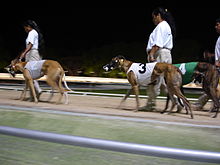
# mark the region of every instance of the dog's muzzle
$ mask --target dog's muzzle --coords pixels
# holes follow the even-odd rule
[[[10,65],[4,68],[8,73],[14,77],[15,77],[16,73],[15,72]]]
[[[114,68],[112,67],[108,64],[107,63],[104,67],[103,65],[103,69],[107,72],[112,70]]]
[[[205,74],[197,71],[194,71],[193,75],[192,76],[194,80],[194,83],[202,83],[202,80],[205,75],[203,75]]]

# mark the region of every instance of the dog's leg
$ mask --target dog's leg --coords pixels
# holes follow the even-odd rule
[[[57,104],[61,104],[61,101],[64,94],[64,89],[62,88],[58,88],[58,90],[60,94],[60,96],[57,101]],[[66,103],[66,100],[65,101]]]
[[[176,96],[182,100],[185,108],[186,108],[186,111],[190,111],[190,115],[192,119],[194,118],[190,103],[181,92],[179,88],[175,88],[175,92]]]
[[[53,90],[56,89],[57,89],[60,94],[60,95],[56,103],[59,104],[60,104],[64,93],[64,88],[59,86],[59,79],[58,78],[55,80],[51,79],[48,75],[46,82],[47,80],[47,84],[51,86]]]
[[[64,92],[65,100],[64,104],[68,104],[69,102],[68,95],[68,91],[66,91]]]
[[[60,90],[59,90],[57,82],[56,82],[52,80],[51,80],[48,76],[46,81],[48,85],[52,87],[52,92],[48,100],[51,100],[54,95],[54,92],[56,88],[60,94]],[[57,102],[56,101],[57,104],[60,103],[60,96]]]
[[[65,73],[63,72],[63,82],[64,82],[64,85],[66,89],[65,89],[64,96],[65,96],[65,101],[64,104],[68,104],[69,103],[69,99],[68,99],[69,96],[68,96],[68,91],[73,91],[68,87],[66,80],[65,80]],[[62,81],[61,81],[60,86],[62,86]],[[61,79],[62,80],[62,79]]]
[[[218,115],[220,106],[220,85],[218,85],[216,91],[216,97],[218,98],[217,101],[218,99],[218,104],[219,106],[217,107],[215,116],[212,117],[216,118]]]
[[[193,118],[193,114],[192,112],[190,103],[186,98],[181,91],[181,82],[180,84],[179,80],[174,82],[175,81],[170,81],[172,80],[170,74],[169,77],[170,75],[169,82],[167,84],[167,88],[170,94],[170,98],[171,97],[173,98],[171,99],[174,105],[175,103],[176,105],[176,99],[172,96],[176,95],[177,97],[178,98],[182,100],[185,108],[186,108],[187,111],[190,111],[191,118]],[[173,76],[172,76],[173,79],[175,77]]]
[[[67,90],[65,93],[64,87],[63,89],[62,82],[63,78],[65,75],[63,70],[59,68],[60,72],[58,76],[58,84],[57,84],[59,92],[60,92],[60,97],[58,101],[58,103],[62,103],[61,102],[63,95],[65,96],[65,100],[64,104],[67,104],[68,102],[68,95]]]
[[[24,100],[26,95],[26,91],[28,90],[28,82],[29,81],[25,80],[25,86],[21,94],[20,99],[21,100],[23,101]]]
[[[55,92],[53,88],[52,87],[50,94],[50,95],[47,100],[47,102],[50,102],[54,95],[54,91]],[[48,83],[48,85],[49,85],[49,84]]]
[[[48,69],[47,73],[47,77],[46,81],[48,85],[52,87],[52,90],[56,90],[54,89],[58,90],[59,94],[60,92],[60,97],[58,99],[56,103],[59,104],[61,103],[61,100],[64,93],[64,89],[62,87],[62,76],[61,72],[62,73],[60,68],[59,67],[54,69],[57,69],[55,70],[51,70],[49,71]],[[52,99],[53,94],[52,92],[50,99]]]
[[[172,104],[170,109],[169,110],[168,114],[170,114],[174,108],[177,103],[176,104],[176,99],[175,99],[173,94],[172,93],[168,93],[167,98],[168,99],[169,99],[167,102],[170,102],[168,101],[171,100]],[[168,108],[168,106],[166,105],[165,109],[160,113],[165,113]],[[167,103],[165,103],[167,104],[169,103]]]
[[[177,98],[177,111],[175,112],[180,113],[184,107],[182,100],[179,98]],[[182,93],[184,96],[184,91],[182,85],[180,89]],[[188,114],[188,111],[186,111],[186,114]]]
[[[219,112],[219,106],[216,110],[216,112],[214,116],[212,116],[212,118],[216,118]]]
[[[172,103],[171,109],[170,107],[169,113],[171,113],[176,105],[177,105],[176,99],[173,94],[170,94],[170,98]]]
[[[170,98],[169,94],[167,94],[166,104],[164,110],[160,113],[163,113],[168,109]]]
[[[139,89],[138,85],[136,85],[132,87],[133,90],[135,95],[136,101],[136,109],[133,111],[137,112],[139,108],[140,103],[139,100]]]
[[[218,96],[217,91],[217,89],[210,87],[211,89],[210,88],[210,93],[211,99],[212,99],[214,103],[214,108],[210,111],[212,112],[216,113],[210,116],[213,118],[216,118],[218,114],[220,105],[219,98],[216,96]]]
[[[35,88],[34,87],[33,80],[28,70],[26,69],[24,69],[23,74],[28,86],[29,86],[30,90],[31,93],[34,99],[34,103],[35,101],[37,104],[38,100],[36,96]]]
[[[128,89],[126,94],[121,101],[119,106],[118,107],[120,110],[122,106],[126,99],[130,96],[132,89]]]
[[[219,77],[218,73],[215,69],[211,68],[213,70],[211,70],[207,73],[211,74],[206,76],[203,81],[203,88],[208,95],[212,100],[214,104],[214,108],[211,110],[211,114],[212,112],[215,114],[211,115],[212,118],[216,118],[220,107],[219,96],[219,86],[218,88],[219,81]],[[207,77],[211,77],[208,79]],[[209,73],[212,72],[213,74]]]
[[[134,93],[136,100],[136,107],[134,111],[137,112],[139,108],[140,103],[139,102],[139,86],[135,75],[133,71],[130,71],[127,75],[128,80],[132,87],[132,89]]]

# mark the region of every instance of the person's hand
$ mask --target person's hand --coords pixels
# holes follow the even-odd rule
[[[24,57],[25,59],[25,53],[23,53],[25,52],[21,53],[20,58],[21,61]]]
[[[153,55],[149,54],[148,57],[148,62],[152,62],[156,61],[156,60]]]
[[[215,61],[215,63],[216,67],[220,67],[220,61]]]

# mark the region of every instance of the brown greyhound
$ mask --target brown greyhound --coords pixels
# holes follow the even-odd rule
[[[181,79],[178,81],[182,81],[182,84],[183,85],[189,84],[190,83],[194,81],[194,82],[196,81],[200,83],[201,83],[201,75],[200,77],[198,76],[196,80],[195,80],[193,76],[194,72],[195,69],[199,62],[186,62],[188,63],[173,64],[173,65],[178,67],[181,71],[182,75],[182,80]],[[181,101],[180,99],[176,99],[178,100],[177,111],[175,112],[180,112],[183,108],[184,106]],[[169,96],[168,94],[165,108],[163,111],[164,113],[168,108],[169,100]],[[181,92],[184,94],[183,86],[182,88],[181,86]]]
[[[202,87],[204,91],[213,102],[214,104],[213,108],[209,111],[212,112],[216,112],[210,117],[216,118],[218,114],[220,106],[220,101],[219,103],[220,98],[219,73],[219,72],[216,67],[216,66],[206,62],[199,62],[195,69],[193,77],[196,79],[201,76],[202,76]]]
[[[158,80],[159,76],[164,76],[167,87],[167,90],[171,100],[173,104],[172,105],[169,112],[171,112],[176,104],[176,99],[175,101],[174,95],[181,99],[187,111],[190,111],[191,118],[193,118],[193,114],[191,109],[191,105],[190,103],[182,93],[180,89],[182,85],[182,76],[181,72],[178,67],[175,66],[171,64],[153,62],[155,63],[144,63],[146,64],[139,63],[135,63],[131,61],[127,60],[122,56],[117,56],[113,58],[112,59],[109,64],[107,64],[102,68],[106,71],[110,71],[117,68],[121,69],[127,74],[127,78],[130,84],[131,84],[131,88],[124,97],[121,102],[120,105],[126,100],[131,93],[132,89],[134,93],[136,98],[136,106],[135,111],[138,111],[140,103],[139,102],[139,86],[146,86],[150,84],[156,84],[157,80]]]
[[[21,95],[20,100],[24,100],[26,93],[26,92],[29,87],[34,100],[34,102],[38,102],[38,98],[37,98],[33,82],[33,80],[38,79],[46,75],[46,81],[48,85],[52,87],[52,91],[57,89],[60,94],[60,96],[57,102],[57,103],[61,103],[62,96],[65,95],[65,104],[69,103],[68,102],[68,98],[67,91],[68,91],[72,90],[67,86],[65,79],[64,80],[64,84],[66,88],[65,90],[62,85],[62,81],[65,76],[65,73],[62,67],[57,61],[51,60],[43,60],[37,61],[23,62],[18,59],[13,59],[15,60],[12,60],[10,65],[4,68],[14,77],[15,77],[15,73],[19,71],[23,73],[23,76],[25,80],[25,87]],[[52,92],[50,97],[48,101],[52,98],[54,92]]]

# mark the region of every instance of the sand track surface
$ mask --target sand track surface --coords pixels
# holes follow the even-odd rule
[[[154,120],[172,122],[177,122],[193,124],[206,125],[215,125],[220,126],[220,113],[217,118],[211,118],[208,111],[212,105],[209,103],[205,106],[204,111],[193,111],[194,115],[194,119],[190,119],[190,115],[185,114],[185,109],[181,113],[163,114],[159,113],[161,112],[165,105],[165,100],[157,100],[157,106],[155,111],[151,112],[134,112],[133,110],[135,107],[135,98],[128,98],[123,106],[123,109],[119,109],[118,106],[122,98],[120,97],[109,97],[99,96],[77,95],[69,94],[69,104],[57,104],[55,103],[59,95],[55,92],[53,99],[49,102],[46,101],[49,96],[49,93],[43,93],[40,98],[40,102],[37,103],[31,102],[27,100],[23,101],[19,100],[21,91],[11,90],[0,90],[0,105],[8,105],[18,107],[24,107],[37,108],[51,110],[59,110],[64,111],[85,113],[94,114],[99,114],[117,116],[131,117],[140,118],[148,120]],[[141,106],[144,106],[146,103],[146,99],[140,99]]]

